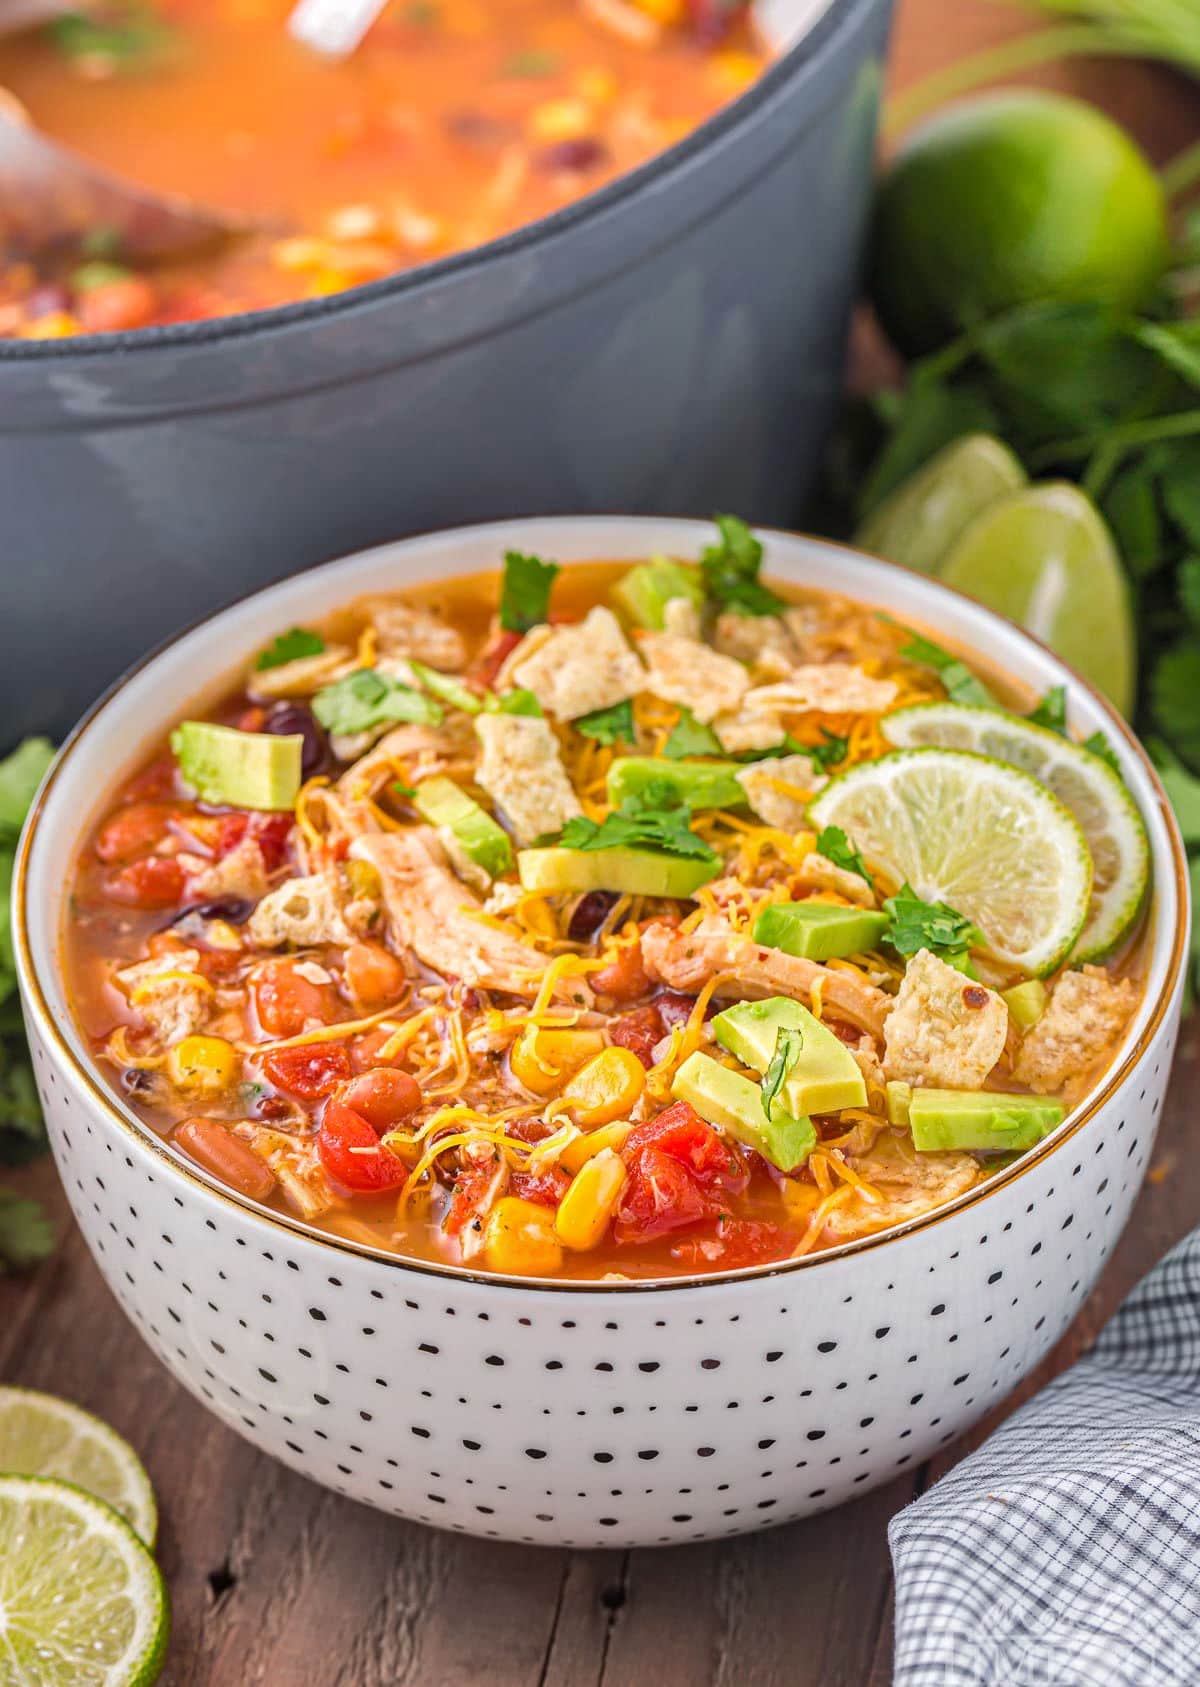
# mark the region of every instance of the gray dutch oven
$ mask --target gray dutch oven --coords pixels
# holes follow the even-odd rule
[[[326,557],[434,526],[516,514],[620,510],[703,513],[722,508],[785,524],[798,510],[834,409],[866,212],[891,0],[764,0],[760,16],[786,53],[754,87],[686,140],[599,193],[495,243],[336,297],[224,320],[63,342],[0,342],[0,745],[32,730],[63,730],[108,680],[160,638],[231,597]]]

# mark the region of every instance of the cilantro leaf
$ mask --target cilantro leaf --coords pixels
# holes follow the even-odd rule
[[[510,550],[505,555],[499,611],[500,626],[508,631],[524,632],[547,619],[551,590],[560,566],[533,555]]]
[[[911,662],[934,669],[938,674],[949,698],[955,702],[979,706],[996,707],[996,700],[988,689],[958,657],[922,635],[911,632],[909,642],[898,652],[902,658]]]
[[[722,748],[714,732],[706,724],[698,722],[689,709],[682,708],[679,719],[668,735],[661,752],[664,756],[673,759],[722,754]]]
[[[612,746],[619,742],[634,744],[636,735],[634,721],[632,700],[627,699],[609,707],[594,711],[584,716],[576,718],[573,724],[579,732],[605,746]]]
[[[318,691],[313,699],[312,711],[319,723],[334,735],[351,736],[394,721],[436,725],[443,719],[443,710],[437,702],[397,680],[389,678],[372,669],[363,668],[355,671]]]
[[[530,690],[523,688],[516,688],[502,694],[489,694],[485,701],[484,707],[486,712],[528,716],[533,717],[542,717],[543,712],[535,694]]]
[[[761,1083],[762,1106],[765,1117],[770,1121],[775,1117],[775,1108],[786,1080],[800,1058],[804,1040],[801,1029],[781,1027],[777,1033],[774,1051]]]
[[[849,749],[849,737],[835,735],[823,729],[824,743],[810,746],[795,745],[795,751],[808,755],[822,770],[826,772],[840,764],[845,758]]]
[[[569,820],[557,839],[559,846],[585,851],[622,847],[648,848],[672,856],[715,862],[719,859],[715,851],[689,827],[689,809],[679,805],[672,788],[664,782],[651,782],[642,791],[628,798],[600,822],[581,816]]]
[[[816,850],[833,864],[862,878],[873,889],[874,881],[865,864],[861,855],[851,843],[843,829],[837,826],[826,826],[816,838]]]
[[[1067,699],[1065,686],[1058,685],[1051,688],[1041,699],[1033,711],[1026,717],[1029,723],[1046,728],[1062,736],[1067,736]]]
[[[53,1251],[54,1235],[43,1208],[35,1201],[21,1197],[14,1191],[0,1186],[0,1275],[10,1270],[21,1270],[41,1262]]]
[[[773,614],[783,607],[783,601],[761,584],[759,578],[763,557],[763,546],[744,522],[732,515],[716,515],[714,519],[718,528],[719,542],[706,548],[700,558],[700,569],[707,598],[715,608],[733,610],[747,615],[760,616]]]
[[[1109,740],[1102,731],[1096,730],[1083,742],[1083,747],[1099,757],[1107,763],[1114,772],[1123,777],[1119,760]]]
[[[896,894],[885,901],[883,907],[891,923],[885,939],[901,956],[910,957],[924,948],[961,969],[970,949],[985,943],[984,936],[971,921],[943,902],[928,903],[919,897],[907,881]]]
[[[106,70],[130,71],[140,69],[162,57],[174,41],[174,30],[143,0],[126,0],[123,4],[114,5],[101,17],[93,17],[83,10],[62,12],[49,26],[51,37],[58,51],[71,63],[87,66],[99,65]]]
[[[46,738],[29,738],[0,762],[0,842],[15,842],[40,783],[54,756],[54,748]]]
[[[261,651],[255,663],[255,671],[263,671],[285,665],[293,661],[321,654],[328,648],[323,637],[310,629],[295,627],[277,636],[272,643]]]

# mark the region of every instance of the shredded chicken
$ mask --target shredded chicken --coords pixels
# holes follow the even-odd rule
[[[1090,966],[1063,973],[1053,987],[1044,1014],[1024,1037],[1014,1068],[1014,1078],[1040,1095],[1058,1091],[1075,1077],[1081,1090],[1087,1087],[1092,1069],[1106,1055],[1128,1021],[1137,1000],[1137,988],[1129,978],[1114,983],[1102,968]]]
[[[350,857],[370,863],[380,875],[391,942],[398,954],[411,950],[422,963],[450,979],[527,998],[535,997],[547,962],[536,950],[482,920],[469,917],[481,909],[477,898],[454,876],[433,830],[422,827],[361,837],[351,845]],[[564,989],[575,999],[586,995],[578,979],[565,981]]]
[[[839,1242],[894,1226],[920,1216],[958,1197],[980,1180],[979,1164],[969,1154],[953,1152],[916,1152],[906,1131],[890,1129],[878,1133],[870,1150],[850,1160],[853,1170],[883,1198],[875,1204],[858,1194],[849,1203],[830,1212],[826,1228],[830,1241]]]
[[[439,726],[408,723],[393,727],[341,775],[335,788],[339,795],[357,801],[371,796],[403,774],[407,782],[415,784],[441,774],[457,778],[469,778],[474,766],[476,743],[471,721],[466,715],[450,713]]]
[[[228,897],[256,901],[267,891],[268,878],[261,848],[254,838],[246,837],[218,861],[201,863],[188,877],[188,897],[212,900]],[[192,858],[180,856],[179,861],[186,866]]]
[[[336,1204],[336,1196],[317,1154],[314,1137],[301,1138],[264,1126],[253,1120],[246,1120],[235,1126],[234,1135],[243,1138],[274,1173],[284,1198],[298,1215],[308,1221],[316,1219]]]
[[[200,954],[196,949],[187,948],[172,951],[123,968],[115,973],[114,980],[126,995],[130,1003],[160,1045],[168,1047],[199,1031],[205,1024],[213,998],[212,988],[198,972]]]
[[[979,1090],[1003,1051],[1009,1024],[1007,1007],[999,995],[941,960],[924,948],[910,960],[886,1026],[885,1069],[888,1077],[918,1085]]]
[[[386,655],[421,662],[430,667],[449,673],[459,673],[467,662],[467,650],[462,634],[432,609],[387,598],[370,598],[362,605],[376,631],[380,651]]]
[[[815,999],[823,1009],[876,1037],[881,1037],[889,1000],[882,991],[862,982],[852,974],[765,947],[734,931],[723,919],[709,915],[692,930],[684,933],[664,924],[651,924],[642,935],[642,957],[649,974],[673,989],[695,993],[716,974],[731,973],[730,983],[719,986],[718,995],[739,997],[781,994],[811,1002]]]

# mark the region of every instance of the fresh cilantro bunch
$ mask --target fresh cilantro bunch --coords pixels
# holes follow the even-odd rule
[[[532,555],[510,550],[505,553],[499,610],[500,625],[506,631],[523,633],[548,619],[550,596],[554,581],[560,571],[559,565]]]
[[[884,910],[890,922],[885,941],[903,957],[909,958],[924,948],[963,971],[969,970],[969,950],[985,945],[986,938],[971,921],[943,902],[926,903],[906,882],[895,895],[884,902]]]
[[[555,841],[564,847],[586,851],[619,847],[634,847],[654,850],[670,856],[715,862],[719,859],[715,851],[689,827],[689,808],[680,803],[675,789],[666,781],[651,781],[639,792],[628,797],[599,823],[583,816],[570,819]]]
[[[841,827],[831,825],[824,828],[816,838],[816,850],[834,865],[863,879],[870,888],[874,889],[874,880],[866,866],[862,856]]]
[[[715,610],[733,610],[746,615],[759,616],[775,614],[784,606],[783,601],[762,584],[759,579],[763,558],[763,547],[746,523],[733,515],[714,516],[719,536],[718,542],[706,548],[700,558],[700,569],[707,600]]]
[[[45,739],[30,739],[0,763],[0,1164],[20,1165],[45,1148],[45,1134],[16,999],[16,975],[10,922],[9,899],[17,839],[28,808],[53,756],[53,747]],[[32,1265],[49,1253],[53,1240],[48,1221],[38,1204],[0,1186],[0,1272]]]
[[[277,636],[271,643],[261,651],[255,663],[255,670],[262,671],[285,665],[294,661],[321,654],[327,649],[325,639],[315,631],[300,627],[294,627]]]
[[[443,708],[435,700],[396,679],[390,678],[372,669],[362,668],[319,690],[313,699],[312,712],[320,724],[335,735],[351,736],[381,725],[402,722],[435,725],[443,719]]]

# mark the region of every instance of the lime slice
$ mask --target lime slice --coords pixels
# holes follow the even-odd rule
[[[1042,640],[1108,696],[1123,714],[1130,713],[1135,689],[1135,645],[1131,610],[1120,560],[1107,527],[1092,502],[1074,485],[1054,482],[1016,492],[993,504],[971,523],[950,550],[941,567],[940,578],[1010,618]]]
[[[72,1483],[109,1504],[124,1517],[149,1548],[153,1548],[157,1521],[156,1505],[150,1479],[134,1450],[102,1421],[70,1402],[35,1391],[12,1387],[0,1387],[0,1472],[57,1478]]]
[[[127,1523],[105,1503],[63,1481],[5,1474],[0,1484],[0,1687],[146,1687],[156,1679],[163,1664],[169,1631],[169,1610],[165,1586],[152,1557]]]
[[[949,549],[974,518],[999,499],[1025,486],[1027,477],[1018,459],[1003,442],[987,434],[965,436],[945,447],[883,500],[862,526],[854,541],[864,550],[927,574],[936,574]]]
[[[882,719],[880,725],[887,740],[903,749],[927,745],[972,751],[1017,766],[1035,777],[1067,806],[1079,822],[1092,857],[1094,871],[1089,914],[1072,956],[1077,963],[1099,960],[1115,948],[1136,920],[1149,878],[1149,845],[1142,818],[1129,792],[1117,773],[1100,757],[1053,731],[995,710],[943,701],[900,708]]]
[[[808,808],[813,826],[839,825],[870,862],[876,863],[898,884],[906,880],[925,901],[944,901],[981,928],[991,953],[1005,963],[1037,976],[1052,971],[1068,954],[1082,928],[1088,909],[1093,866],[1083,833],[1067,807],[1030,775],[996,760],[962,751],[927,748],[897,751],[858,766],[832,780]]]

